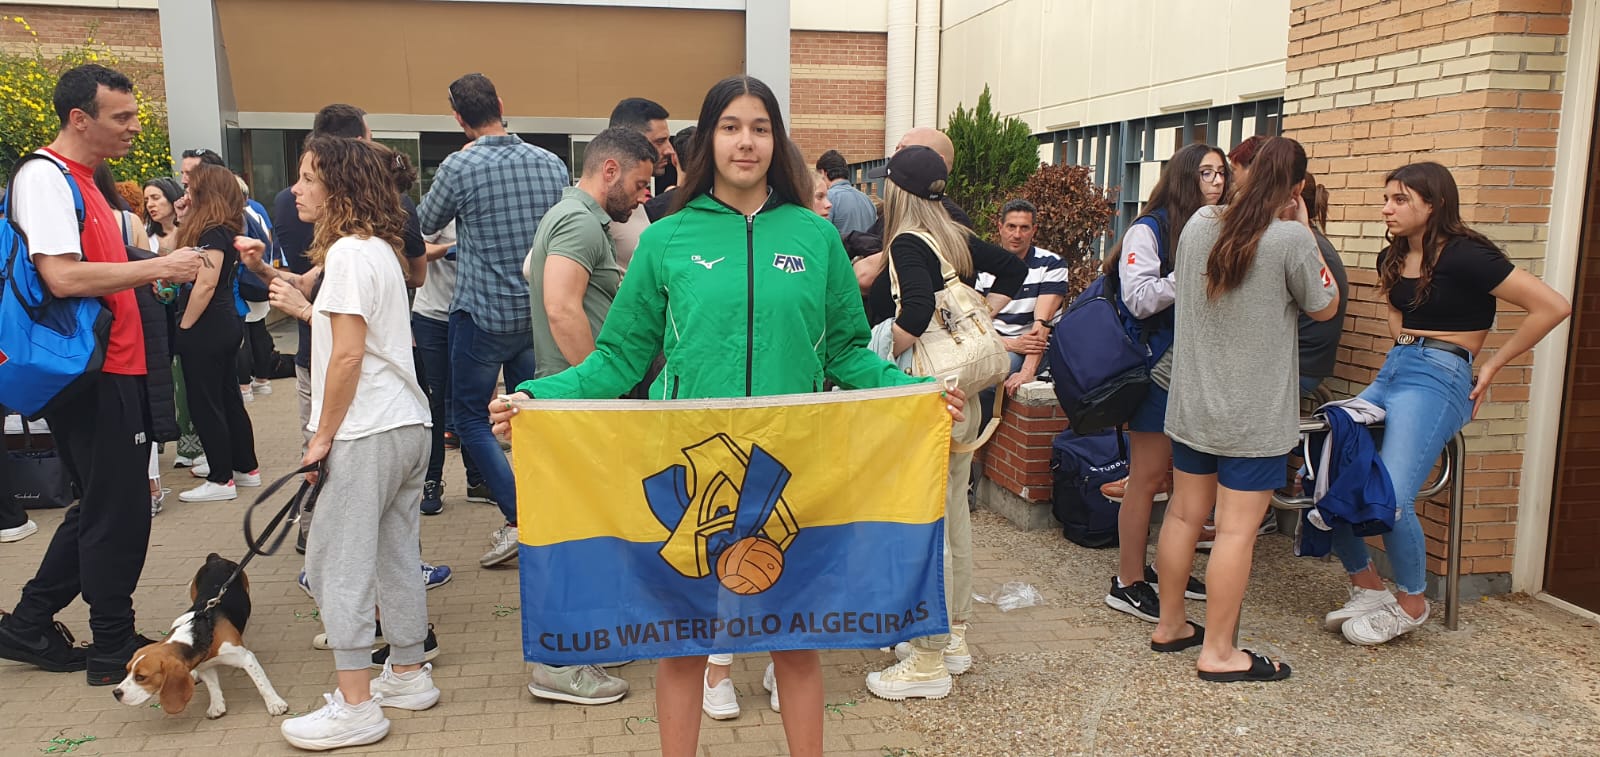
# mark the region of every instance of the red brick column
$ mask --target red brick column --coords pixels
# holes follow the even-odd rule
[[[1059,527],[1053,518],[1050,507],[1053,489],[1050,465],[1053,439],[1069,425],[1048,384],[1030,384],[1019,390],[1016,397],[1005,401],[1000,426],[994,437],[979,453],[984,462],[984,478],[978,489],[979,505],[1001,513],[1019,527],[1027,529]]]

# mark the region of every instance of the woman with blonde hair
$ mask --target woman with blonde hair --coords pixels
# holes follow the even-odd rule
[[[992,313],[1002,309],[1021,288],[1027,275],[1027,264],[1002,249],[977,240],[970,231],[952,219],[941,203],[949,172],[940,154],[924,146],[908,146],[898,151],[883,168],[884,229],[889,253],[885,258],[894,275],[879,274],[867,296],[868,321],[877,325],[892,319],[892,355],[901,358],[933,322],[936,293],[945,287],[941,263],[947,263],[969,287],[981,271],[996,278],[987,298]],[[952,452],[948,473],[945,522],[947,571],[946,593],[951,632],[923,637],[896,646],[899,663],[867,676],[867,686],[874,695],[895,701],[913,697],[941,698],[949,694],[953,677],[969,670],[972,659],[966,643],[967,623],[972,613],[972,562],[970,512],[967,496],[973,452]],[[974,412],[952,426],[953,441],[972,442],[981,428],[981,413]],[[898,292],[893,291],[892,278],[898,282]]]

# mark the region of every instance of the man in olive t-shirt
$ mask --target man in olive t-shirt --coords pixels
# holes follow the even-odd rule
[[[550,376],[580,362],[594,349],[595,339],[613,302],[623,274],[607,225],[624,221],[648,195],[657,157],[656,150],[638,130],[610,127],[592,140],[586,148],[582,174],[577,186],[563,190],[561,200],[546,213],[539,225],[524,270],[529,280],[532,331],[537,377]]]

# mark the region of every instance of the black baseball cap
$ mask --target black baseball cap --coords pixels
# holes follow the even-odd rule
[[[885,165],[871,170],[867,173],[868,178],[888,178],[896,185],[911,194],[929,200],[942,200],[948,177],[948,170],[942,157],[932,149],[922,146],[907,146],[896,152]]]

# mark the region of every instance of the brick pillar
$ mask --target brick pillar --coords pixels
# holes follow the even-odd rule
[[[802,149],[809,167],[828,149],[838,150],[852,163],[883,158],[887,40],[885,33],[793,31],[791,35],[791,113],[788,125],[792,136]]]
[[[1328,235],[1342,254],[1350,274],[1352,297],[1336,377],[1329,382],[1336,392],[1354,394],[1373,379],[1389,346],[1385,304],[1377,288],[1376,259],[1386,240],[1380,213],[1384,174],[1407,162],[1434,161],[1450,168],[1460,188],[1464,220],[1502,247],[1519,266],[1543,276],[1571,2],[1567,0],[1291,0],[1284,134],[1303,142],[1311,158],[1310,169],[1330,191]],[[1474,576],[1477,591],[1508,591],[1532,358],[1532,352],[1502,371],[1476,421],[1469,425],[1463,572]],[[1444,573],[1447,499],[1420,504],[1431,573]],[[1503,305],[1486,351],[1502,346],[1522,316]]]
[[[984,477],[978,487],[978,501],[980,505],[1004,515],[1019,527],[1026,529],[1058,528],[1050,507],[1053,492],[1050,464],[1053,440],[1068,424],[1049,384],[1035,383],[1022,386],[1014,397],[1004,403],[1001,424],[995,435],[979,453],[983,461]],[[968,405],[975,413],[976,405]]]

